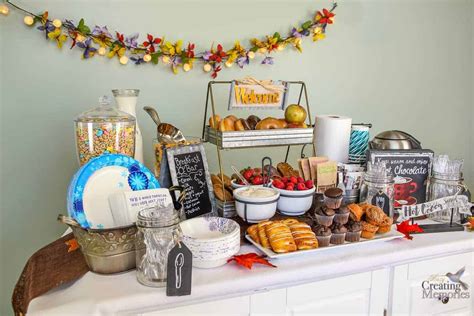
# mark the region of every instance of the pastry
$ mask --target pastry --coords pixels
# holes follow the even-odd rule
[[[232,118],[226,117],[226,118],[220,121],[219,124],[219,128],[218,126],[219,131],[223,132],[228,131],[234,131],[234,121]]]
[[[271,221],[264,221],[259,223],[258,222],[257,227],[258,235],[260,243],[264,248],[271,248],[270,245],[269,240],[266,234],[266,229],[264,228],[272,223]]]
[[[255,128],[257,130],[279,129],[282,129],[286,127],[286,123],[284,123],[280,120],[275,118],[269,117],[258,122]]]
[[[393,219],[391,217],[387,216],[386,215],[382,222],[377,231],[377,233],[378,233],[382,234],[387,233],[391,231],[391,227],[393,223]]]
[[[221,184],[222,183],[220,178],[216,175],[215,174],[211,174],[211,181],[213,185]]]
[[[243,131],[252,129],[250,127],[250,126],[247,121],[243,119],[240,119],[234,122],[234,129],[237,131]]]
[[[345,240],[349,242],[358,242],[360,239],[362,227],[361,221],[357,221],[349,220],[349,222],[345,225],[347,229],[347,234],[346,232]]]
[[[225,117],[224,120],[226,119],[232,121],[234,123],[239,119],[234,115],[229,115]]]
[[[346,206],[349,209],[350,213],[349,217],[354,221],[359,221],[361,220],[364,213],[362,209],[358,204],[353,203]]]
[[[298,222],[289,224],[290,231],[295,242],[298,250],[302,250],[313,249],[318,248],[318,242],[316,238],[315,234],[311,229],[311,228],[308,224],[296,221]]]
[[[222,183],[224,183],[224,187],[228,189],[228,190],[232,190],[232,187],[231,178],[230,178],[226,175],[224,173],[223,178],[224,182]],[[222,178],[220,173],[218,174],[217,175],[217,176],[220,182]]]
[[[368,208],[372,206],[371,204],[367,203],[360,203],[359,205],[361,208],[363,213],[365,214]]]
[[[292,218],[286,218],[288,219],[281,220],[281,222],[289,226],[289,225],[297,223],[298,223],[300,222],[296,219]]]
[[[280,128],[287,128],[288,126],[288,124],[285,119],[278,119],[280,122],[282,127]]]
[[[374,238],[376,231],[377,233],[378,227],[379,226],[373,225],[365,221],[361,221],[362,229],[361,237],[366,239],[370,239]]]
[[[295,251],[298,249],[293,238],[291,232],[290,228],[286,225],[280,222],[273,222],[265,226],[265,231],[270,243],[272,250],[277,253],[283,253]]]
[[[382,209],[376,206],[371,206],[367,208],[366,213],[366,221],[371,224],[378,226],[380,226],[385,218],[386,216]]]
[[[219,128],[219,124],[221,120],[220,116],[218,115],[214,115],[209,118],[209,126],[214,129],[218,129]]]
[[[330,241],[331,244],[337,244],[335,245],[342,244],[345,242],[345,236],[347,232],[347,228],[345,226],[340,224],[335,223],[330,227],[332,232],[332,233]]]
[[[335,212],[333,209],[329,208],[325,205],[321,205],[320,207],[315,210],[315,212],[316,222],[321,225],[326,226],[330,226],[333,222],[333,220],[335,216]]]
[[[299,176],[299,172],[292,167],[289,163],[283,162],[281,162],[277,164],[277,169],[283,177],[289,177],[293,176],[297,177]]]
[[[330,240],[332,233],[330,228],[326,226],[321,225],[317,225],[313,227],[313,232],[315,233],[318,243],[319,247],[325,247],[329,246]]]
[[[335,213],[334,222],[343,225],[347,223],[349,218],[349,209],[345,206],[341,206],[340,208],[335,210]]]
[[[260,242],[258,232],[258,226],[259,225],[255,224],[253,225],[252,225],[247,228],[247,232],[250,237],[256,242],[260,244]]]
[[[328,207],[333,209],[337,209],[341,206],[343,195],[343,190],[339,188],[330,188],[324,191],[324,202]]]
[[[222,184],[218,183],[219,184],[214,184],[213,187],[214,193],[217,199],[218,199],[221,201],[234,201],[233,196],[230,192],[226,190]]]
[[[253,115],[250,115],[246,120],[249,125],[251,130],[255,130],[256,128],[256,126],[261,119],[257,116]]]

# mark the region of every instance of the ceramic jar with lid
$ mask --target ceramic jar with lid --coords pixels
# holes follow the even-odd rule
[[[108,97],[104,96],[99,99],[99,106],[82,113],[74,120],[75,124],[75,134],[78,159],[81,166],[88,162],[91,159],[106,154],[118,153],[133,157],[135,149],[135,131],[136,121],[135,117],[127,113],[123,112],[112,106]]]

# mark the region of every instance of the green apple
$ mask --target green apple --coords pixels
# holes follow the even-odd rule
[[[297,104],[291,104],[286,108],[285,113],[285,120],[289,123],[299,124],[305,122],[307,115],[306,110],[301,106]]]

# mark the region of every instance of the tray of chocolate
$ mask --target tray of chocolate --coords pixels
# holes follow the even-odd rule
[[[230,115],[222,119],[218,115],[212,116],[209,120],[209,124],[205,129],[205,133],[204,137],[206,141],[216,145],[221,148],[242,148],[271,146],[294,145],[311,144],[313,140],[313,129],[304,123],[306,112],[301,121],[289,119],[268,117],[261,119],[255,115],[251,115],[245,119]]]
[[[249,226],[246,230],[245,238],[268,257],[273,258],[280,258],[296,256],[341,247],[351,247],[361,244],[380,242],[384,242],[405,236],[397,231],[392,219],[386,215],[380,208],[367,204],[351,204],[344,206],[333,204],[334,200],[326,200],[324,204],[319,205],[311,210],[312,214],[308,214],[310,221],[304,221],[299,218],[280,218],[273,220],[265,221]]]

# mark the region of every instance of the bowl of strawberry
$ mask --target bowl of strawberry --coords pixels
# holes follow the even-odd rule
[[[250,185],[255,186],[262,186],[264,183],[264,178],[261,171],[261,168],[252,168],[248,167],[240,172],[243,177]],[[232,178],[231,184],[234,189],[240,188],[246,186],[236,175],[233,180]]]
[[[313,197],[315,193],[315,187],[312,180],[305,181],[304,178],[292,176],[290,177],[283,177],[279,179],[273,179],[272,186],[280,192],[280,198],[278,201],[277,208],[280,213],[290,216],[295,216],[302,215],[310,209],[313,202]]]

